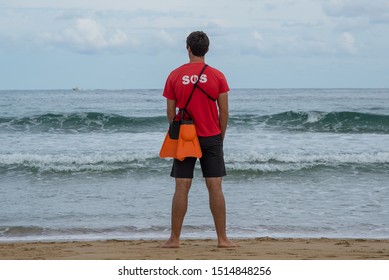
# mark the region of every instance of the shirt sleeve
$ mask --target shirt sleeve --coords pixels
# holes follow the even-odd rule
[[[166,81],[163,93],[163,96],[168,99],[175,100],[176,100],[176,98],[172,83],[170,76],[169,76]]]
[[[222,93],[228,92],[230,89],[226,79],[223,73],[220,72],[219,81],[220,79],[219,94]]]

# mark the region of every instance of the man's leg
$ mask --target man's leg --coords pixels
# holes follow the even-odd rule
[[[217,235],[218,239],[218,247],[236,247],[237,245],[232,242],[227,238],[226,231],[226,209],[224,196],[222,190],[222,177],[215,177],[211,178],[204,178],[208,189],[209,195],[209,199],[210,207],[213,217]]]
[[[188,194],[192,183],[192,179],[182,178],[176,178],[176,187],[172,203],[171,226],[171,235],[168,241],[164,245],[163,247],[168,248],[178,248],[180,243],[180,236],[182,227],[188,204]]]

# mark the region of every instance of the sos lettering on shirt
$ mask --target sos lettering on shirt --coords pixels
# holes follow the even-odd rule
[[[182,83],[183,85],[187,85],[191,83],[194,84],[197,82],[199,78],[198,75],[194,75],[188,76],[190,75],[185,75],[183,76],[182,77]],[[199,83],[206,83],[208,79],[206,74],[202,74],[200,77]]]

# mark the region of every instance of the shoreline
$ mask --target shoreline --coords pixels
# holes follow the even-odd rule
[[[117,240],[85,241],[69,241],[9,242],[0,242],[0,260],[261,260],[374,260],[389,260],[389,239],[373,239],[323,238],[277,238],[264,237],[260,238],[231,239],[241,247],[225,248],[218,248],[216,239],[182,239],[180,248],[161,248],[166,240]]]

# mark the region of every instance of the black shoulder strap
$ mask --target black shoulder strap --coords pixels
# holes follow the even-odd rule
[[[188,99],[185,106],[185,107],[181,110],[186,111],[186,109],[191,99],[196,88],[201,76],[203,73],[205,69],[205,68],[209,65],[205,64],[200,73],[198,76],[198,78],[194,85],[194,86]]]
[[[197,84],[197,88],[203,92],[207,97],[213,101],[214,101],[218,100],[214,98],[207,93],[203,88],[198,85]]]

